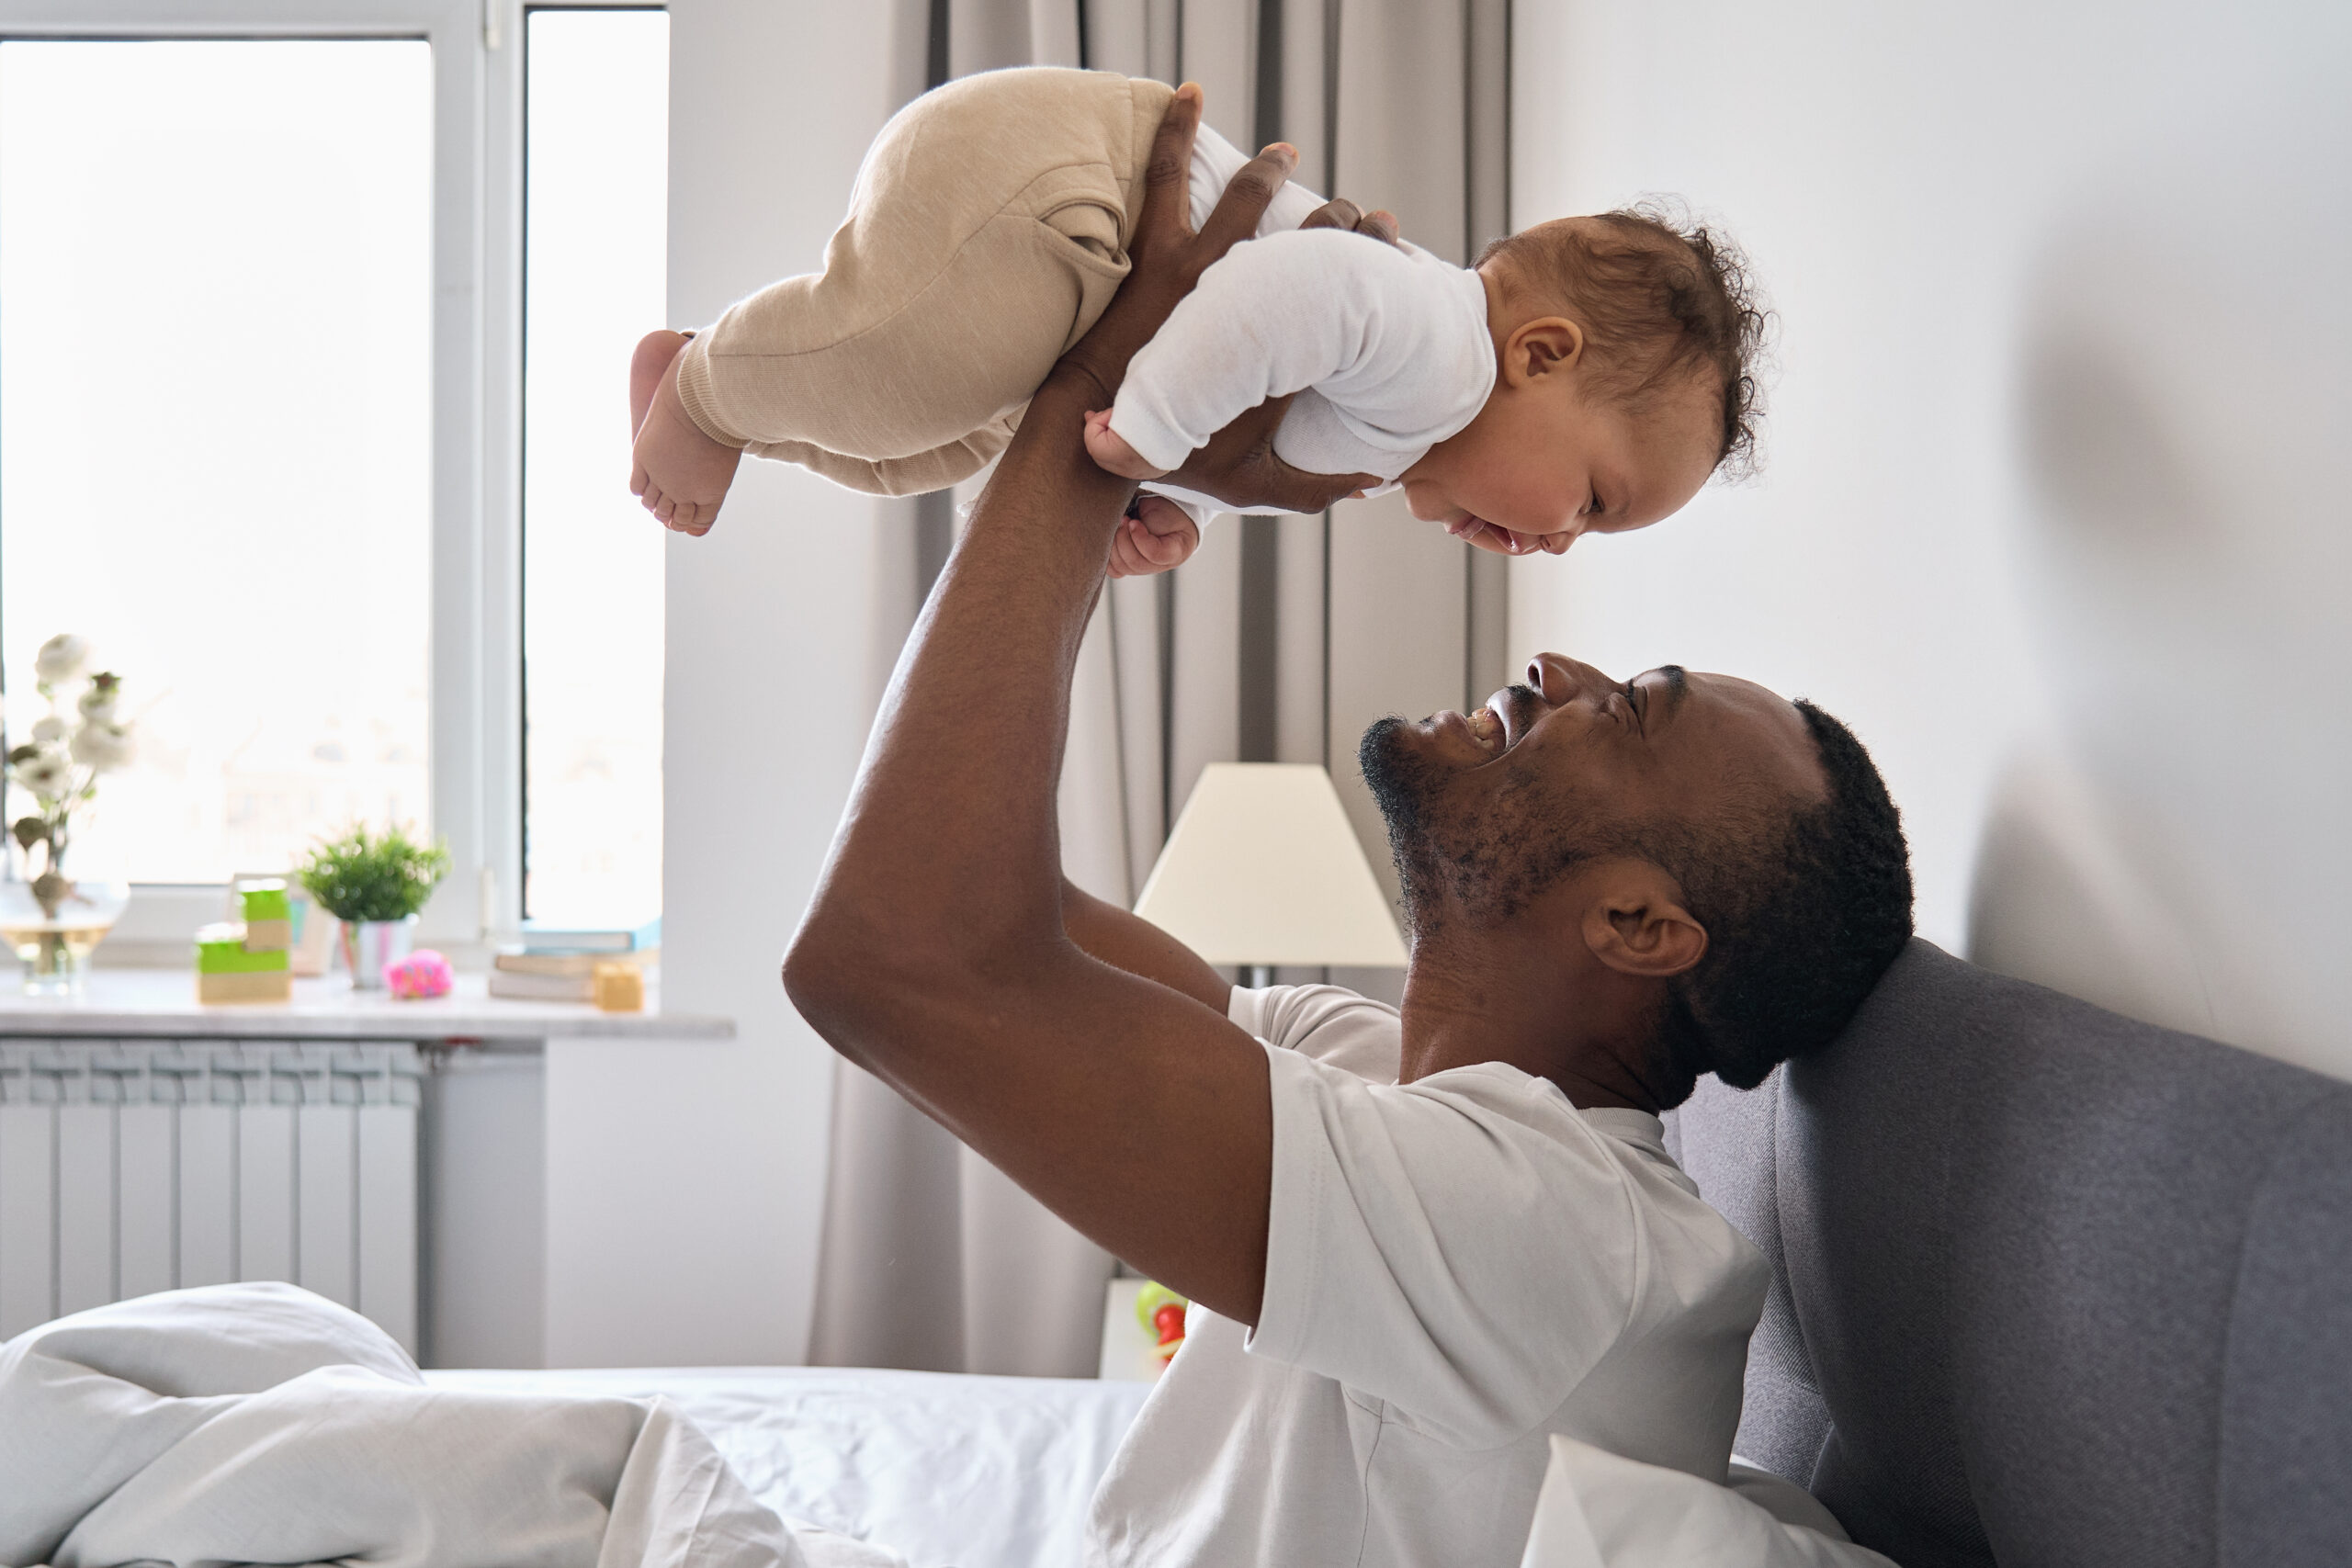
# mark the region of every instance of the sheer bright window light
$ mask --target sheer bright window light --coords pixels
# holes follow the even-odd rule
[[[313,837],[359,818],[429,829],[428,688],[431,625],[434,67],[419,39],[103,41],[0,41],[0,652],[20,725],[32,716],[32,651],[55,631],[88,637],[100,665],[126,674],[126,710],[139,721],[139,765],[109,778],[74,848],[88,874],[122,874],[144,883],[196,883],[291,864]]]
[[[1400,967],[1408,957],[1389,908],[1325,769],[1314,764],[1213,763],[1204,768],[1137,901],[1135,910],[1216,964]]]
[[[532,9],[526,22],[524,514],[526,767],[526,912],[536,920],[639,923],[660,911],[663,644],[663,530],[628,493],[627,363],[637,338],[665,321],[668,17],[657,9]]]

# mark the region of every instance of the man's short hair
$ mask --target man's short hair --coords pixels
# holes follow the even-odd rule
[[[1708,950],[1696,967],[1670,981],[1661,1042],[1683,1080],[1710,1070],[1735,1089],[1754,1089],[1782,1061],[1819,1049],[1836,1037],[1913,935],[1913,887],[1900,816],[1865,748],[1844,724],[1808,702],[1796,705],[1815,743],[1827,788],[1826,798],[1786,813],[1778,828],[1747,832],[1743,847],[1726,854],[1723,843],[1662,845],[1651,855],[1681,881],[1690,910],[1709,933]]]

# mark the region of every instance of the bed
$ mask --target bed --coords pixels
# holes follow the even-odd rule
[[[751,1490],[775,1512],[897,1551],[914,1568],[1078,1568],[1091,1495],[1150,1389],[1143,1383],[864,1370],[753,1368],[750,1369],[426,1372],[428,1385],[481,1392],[669,1398],[702,1428]]]

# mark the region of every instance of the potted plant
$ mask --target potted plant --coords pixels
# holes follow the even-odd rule
[[[118,713],[122,679],[112,671],[85,672],[90,649],[82,637],[62,633],[42,644],[34,660],[35,690],[47,701],[48,712],[30,726],[28,740],[6,751],[6,783],[28,799],[30,807],[10,823],[9,835],[23,861],[0,886],[0,927],[24,964],[24,987],[29,994],[73,995],[81,992],[89,954],[126,907],[128,889],[119,883],[70,875],[65,863],[78,814],[94,803],[100,776],[128,764],[135,754],[131,723]]]
[[[412,945],[415,917],[449,867],[446,845],[419,846],[397,825],[377,834],[356,824],[340,837],[319,841],[297,875],[319,907],[340,920],[342,951],[356,989],[382,989],[385,965],[406,956]]]

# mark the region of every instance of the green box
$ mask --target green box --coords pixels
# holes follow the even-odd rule
[[[292,914],[292,903],[283,884],[264,884],[243,889],[241,893],[243,917],[245,921],[290,920]]]
[[[196,964],[198,974],[234,974],[280,971],[289,968],[289,953],[283,949],[250,953],[244,946],[245,927],[239,924],[221,924],[203,927],[197,932]]]

